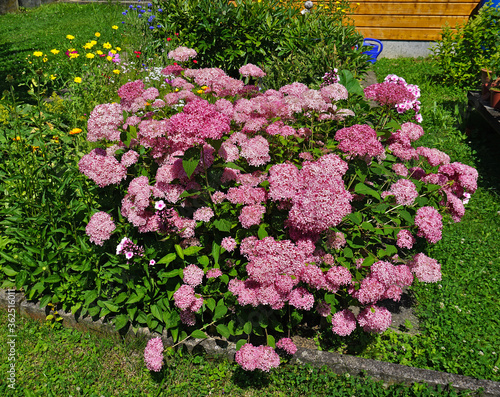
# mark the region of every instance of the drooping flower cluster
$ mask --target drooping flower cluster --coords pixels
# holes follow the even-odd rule
[[[255,369],[259,369],[265,372],[269,372],[270,369],[278,367],[280,363],[279,355],[269,346],[259,345],[261,346],[254,346],[250,343],[246,343],[236,352],[235,361],[244,369],[248,371],[254,371]]]

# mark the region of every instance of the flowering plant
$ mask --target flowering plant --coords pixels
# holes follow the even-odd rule
[[[386,108],[409,108],[405,101],[416,100],[413,87],[390,83],[368,87],[364,93],[382,105],[377,112],[356,115],[346,107],[349,91],[336,82],[315,90],[297,82],[266,92],[235,79],[216,68],[188,69],[185,63],[197,53],[181,48],[171,53],[181,64],[167,66],[163,71],[169,82],[165,93],[139,80],[127,83],[117,91],[121,103],[98,104],[89,116],[87,139],[100,145],[81,158],[78,168],[101,188],[103,196],[120,199],[92,217],[86,231],[93,242],[114,251],[114,234],[121,242],[103,267],[127,269],[121,278],[113,276],[100,286],[102,298],[94,295],[81,314],[113,315],[116,327],[144,325],[157,332],[168,331],[175,341],[191,337],[206,337],[208,332],[238,339],[236,360],[247,370],[260,369],[266,371],[280,363],[274,347],[290,352],[296,351],[290,340],[275,342],[275,337],[293,331],[305,318],[309,324],[326,319],[334,334],[346,336],[359,327],[367,332],[383,332],[391,324],[391,312],[376,303],[384,299],[400,300],[404,288],[416,281],[433,283],[441,279],[440,263],[413,248],[441,240],[444,215],[458,222],[465,212],[464,201],[477,189],[477,170],[453,161],[441,151],[413,144],[425,133],[420,125],[410,122],[399,123],[401,115]],[[244,65],[240,70],[245,77],[260,77],[264,72],[254,65]],[[158,371],[160,348],[153,347],[154,353],[147,354],[151,369]],[[255,347],[251,343],[250,335],[266,336],[268,346]],[[350,309],[360,307],[357,315]]]

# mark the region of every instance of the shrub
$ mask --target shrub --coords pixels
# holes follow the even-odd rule
[[[472,86],[478,83],[481,68],[490,67],[490,58],[495,55],[498,51],[497,41],[500,30],[500,8],[485,6],[480,9],[478,14],[463,25],[457,25],[454,30],[449,26],[444,26],[442,34],[442,39],[438,41],[433,49],[433,57],[438,63],[441,68],[441,79],[445,82],[459,85],[460,86]],[[498,64],[494,68],[497,72]]]
[[[382,332],[390,325],[390,313],[375,304],[382,299],[400,299],[403,287],[413,283],[415,276],[421,283],[440,280],[440,263],[413,249],[441,239],[442,217],[450,215],[458,222],[464,211],[464,200],[475,191],[477,174],[473,168],[451,161],[442,151],[411,145],[423,135],[422,127],[409,121],[415,111],[399,102],[408,100],[417,91],[395,75],[365,90],[367,97],[374,98],[380,106],[373,110],[358,96],[359,116],[345,107],[349,92],[340,84],[329,85],[315,91],[298,82],[265,92],[230,77],[218,69],[190,69],[185,66],[195,54],[184,48],[168,54],[183,65],[165,67],[172,85],[162,99],[157,88],[146,88],[141,80],[125,84],[118,91],[121,103],[98,105],[90,115],[88,138],[100,145],[80,160],[80,170],[100,185],[102,201],[99,214],[92,217],[86,231],[104,255],[88,268],[81,302],[72,308],[79,314],[111,318],[119,330],[144,325],[157,332],[168,331],[176,341],[191,337],[206,337],[208,332],[236,338],[238,349],[247,343],[250,334],[265,337],[269,346],[275,348],[275,338],[295,329],[302,322],[319,325],[324,316],[335,334],[347,335],[360,325],[366,332]],[[274,353],[260,348],[257,362],[240,357],[247,367],[267,369],[276,365]],[[29,291],[31,297],[39,297],[32,277],[15,281]],[[252,79],[262,75],[262,71],[249,64],[240,70]],[[7,275],[23,273],[21,262],[3,268]],[[352,305],[362,308],[357,317],[348,309]],[[62,282],[53,275],[39,282]],[[244,351],[255,351],[252,343]],[[274,363],[264,363],[266,356]]]
[[[235,2],[228,2],[223,0],[209,1],[194,1],[167,0],[155,4],[150,7],[137,9],[132,7],[127,13],[128,17],[139,19],[145,36],[155,43],[155,51],[159,52],[171,44],[170,40],[178,40],[181,45],[195,49],[198,53],[197,61],[204,67],[217,67],[223,69],[232,77],[239,77],[238,70],[241,65],[248,63],[266,67],[266,71],[273,76],[267,85],[277,88],[284,84],[281,77],[276,76],[282,66],[291,63],[296,74],[306,85],[318,80],[335,66],[349,69],[358,75],[363,73],[367,66],[366,61],[367,57],[355,49],[361,46],[362,38],[349,23],[345,14],[349,7],[348,2],[331,2],[324,7],[314,7],[312,14],[302,15],[295,2],[273,0],[260,2],[249,0],[239,0]]]

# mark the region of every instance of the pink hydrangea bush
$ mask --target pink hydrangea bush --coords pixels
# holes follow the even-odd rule
[[[350,98],[348,90],[336,80],[315,90],[296,82],[274,90],[261,90],[230,77],[218,68],[192,69],[170,65],[163,70],[173,79],[165,89],[146,87],[141,80],[127,83],[118,90],[120,103],[98,105],[89,118],[88,139],[101,145],[80,160],[80,170],[100,187],[105,197],[119,197],[118,201],[107,201],[117,225],[114,235],[123,238],[110,262],[129,270],[126,290],[121,297],[123,313],[142,313],[129,317],[130,322],[161,332],[168,331],[175,341],[209,331],[223,336],[281,334],[286,326],[291,333],[305,315],[319,324],[329,324],[332,336],[350,336],[355,330],[380,333],[391,325],[391,313],[380,304],[384,299],[400,300],[404,290],[415,282],[435,282],[441,279],[441,265],[413,247],[439,241],[447,220],[459,221],[477,185],[477,170],[455,161],[436,149],[417,146],[424,129],[408,119],[407,111],[418,117],[419,89],[394,75],[364,91],[366,96],[382,105],[367,114],[356,115],[345,105]],[[246,344],[237,352],[236,361],[246,369],[268,371],[280,363],[273,347]],[[112,238],[109,219],[92,218],[87,232],[96,245]],[[180,48],[169,53],[169,57],[183,63],[196,55],[194,50]],[[255,65],[245,65],[240,72],[246,77],[259,77],[261,73]],[[289,340],[281,338],[276,347],[291,353],[295,350]],[[149,366],[155,370],[159,359],[148,352]],[[152,106],[149,101],[163,100],[166,106]]]

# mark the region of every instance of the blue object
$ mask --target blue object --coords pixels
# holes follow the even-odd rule
[[[363,53],[368,55],[369,57],[369,62],[374,63],[376,62],[378,56],[382,52],[383,48],[383,46],[382,42],[376,39],[370,38],[365,38],[363,41],[363,47],[370,47],[370,49],[365,51],[363,51]]]
[[[500,0],[492,0],[491,8],[492,7],[499,7],[500,3]],[[481,0],[480,7],[482,7],[488,3],[490,1],[488,0]]]

